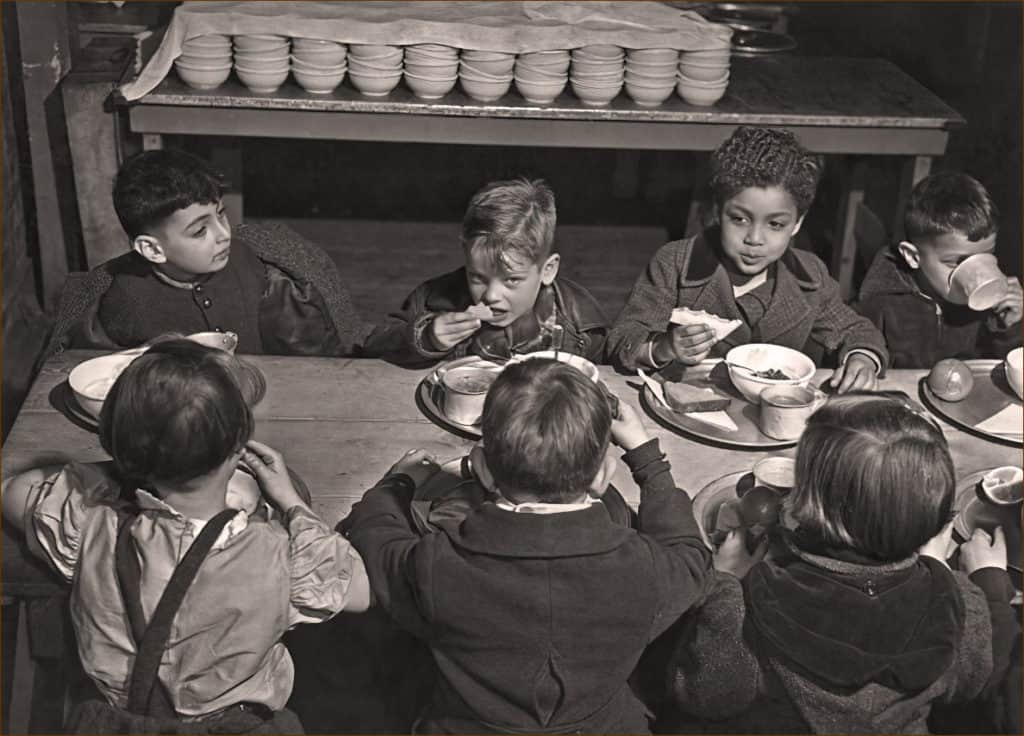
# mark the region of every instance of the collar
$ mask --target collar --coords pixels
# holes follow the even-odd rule
[[[683,286],[698,286],[708,283],[720,273],[731,284],[721,259],[720,228],[714,227],[701,232],[695,236],[690,252],[690,256],[680,280]],[[798,250],[794,248],[791,244],[776,263],[785,267],[777,269],[779,273],[787,271],[802,290],[818,290],[821,286],[821,280],[806,267]]]
[[[477,553],[518,558],[556,558],[607,553],[624,545],[635,536],[636,531],[614,523],[603,503],[593,503],[581,510],[555,514],[539,513],[512,513],[499,507],[494,503],[485,503],[467,516],[464,522],[456,528],[445,530],[453,545]]]
[[[185,516],[161,499],[144,489],[136,489],[136,500],[140,509],[144,511],[154,511],[162,515],[170,516],[180,523],[188,526],[194,539],[198,535],[206,524],[207,520],[194,519]],[[248,525],[249,514],[245,510],[240,510],[225,527],[211,549],[223,549],[229,541],[242,532]]]
[[[196,284],[201,283],[206,280],[201,278],[191,282],[179,281],[171,277],[153,265],[151,268],[157,279],[174,288],[191,291],[195,288]]]
[[[550,514],[556,514],[584,510],[601,501],[588,495],[584,501],[577,503],[558,503],[536,502],[527,502],[516,504],[504,498],[497,499],[496,506],[501,509],[515,513]]]

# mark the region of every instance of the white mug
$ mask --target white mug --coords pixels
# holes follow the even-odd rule
[[[965,304],[974,311],[984,311],[993,307],[1006,295],[1007,289],[1006,277],[999,268],[996,257],[990,253],[981,253],[966,258],[954,268],[949,277],[950,288],[949,299],[952,303]]]
[[[763,434],[774,439],[783,440],[799,439],[809,417],[826,402],[827,396],[822,391],[805,387],[784,385],[766,388],[760,395],[759,425]]]

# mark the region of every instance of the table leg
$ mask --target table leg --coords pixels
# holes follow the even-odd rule
[[[933,160],[931,156],[909,157],[904,161],[898,198],[895,219],[892,229],[896,241],[901,240],[904,236],[903,216],[912,190],[919,182],[930,174]]]
[[[858,158],[844,171],[839,213],[835,232],[831,270],[839,284],[841,297],[848,302],[853,295],[853,277],[857,256],[857,244],[855,236],[855,230],[857,211],[864,199],[865,180],[867,163],[863,158]]]
[[[29,732],[36,667],[32,656],[29,636],[28,613],[29,605],[28,600],[22,599],[17,602],[17,630],[10,705],[7,715],[7,724],[8,734],[25,734]]]

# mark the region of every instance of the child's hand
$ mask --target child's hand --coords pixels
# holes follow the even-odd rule
[[[1001,326],[1005,328],[1017,323],[1021,320],[1024,309],[1024,296],[1020,282],[1015,278],[1007,277],[1007,294],[991,309],[996,315]]]
[[[976,528],[973,533],[971,539],[961,545],[960,550],[961,567],[969,574],[979,569],[990,567],[1006,570],[1007,566],[1007,555],[1005,537],[1002,527],[996,527],[992,538],[982,529]]]
[[[952,539],[953,527],[953,521],[950,521],[931,539],[918,549],[918,553],[922,556],[928,556],[940,561],[948,565],[947,560],[952,554],[956,546]]]
[[[639,414],[628,402],[619,401],[619,415],[617,419],[613,419],[611,427],[612,441],[627,452],[647,442],[651,439],[649,434],[642,423]]]
[[[853,353],[835,370],[828,384],[836,389],[836,393],[841,394],[853,390],[862,390],[871,391],[877,388],[877,366],[873,360],[865,355],[858,353]]]
[[[250,439],[242,453],[242,459],[256,477],[262,490],[281,510],[286,511],[297,505],[309,508],[293,487],[285,462],[281,453],[267,445]]]
[[[717,341],[713,330],[707,324],[691,324],[689,325],[671,325],[667,331],[657,338],[652,352],[655,359],[660,363],[665,363],[675,359],[687,365],[696,365],[706,358]]]
[[[428,332],[430,339],[439,350],[447,351],[479,330],[482,324],[480,320],[465,312],[445,312],[437,315],[431,323]]]
[[[419,448],[411,450],[403,456],[390,468],[387,475],[402,473],[410,477],[417,488],[427,481],[441,469],[435,458],[425,450]]]
[[[713,565],[716,571],[728,573],[742,579],[754,565],[765,557],[769,544],[769,534],[764,534],[752,554],[747,549],[745,538],[745,529],[738,528],[730,531],[723,542],[713,554]]]

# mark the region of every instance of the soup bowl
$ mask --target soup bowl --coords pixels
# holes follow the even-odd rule
[[[759,405],[761,392],[770,387],[779,386],[794,386],[807,387],[814,375],[816,367],[811,358],[796,350],[778,345],[762,343],[750,343],[733,347],[726,355],[725,360],[730,378],[736,389],[751,403]],[[759,373],[769,371],[781,371],[786,377],[770,377]]]

